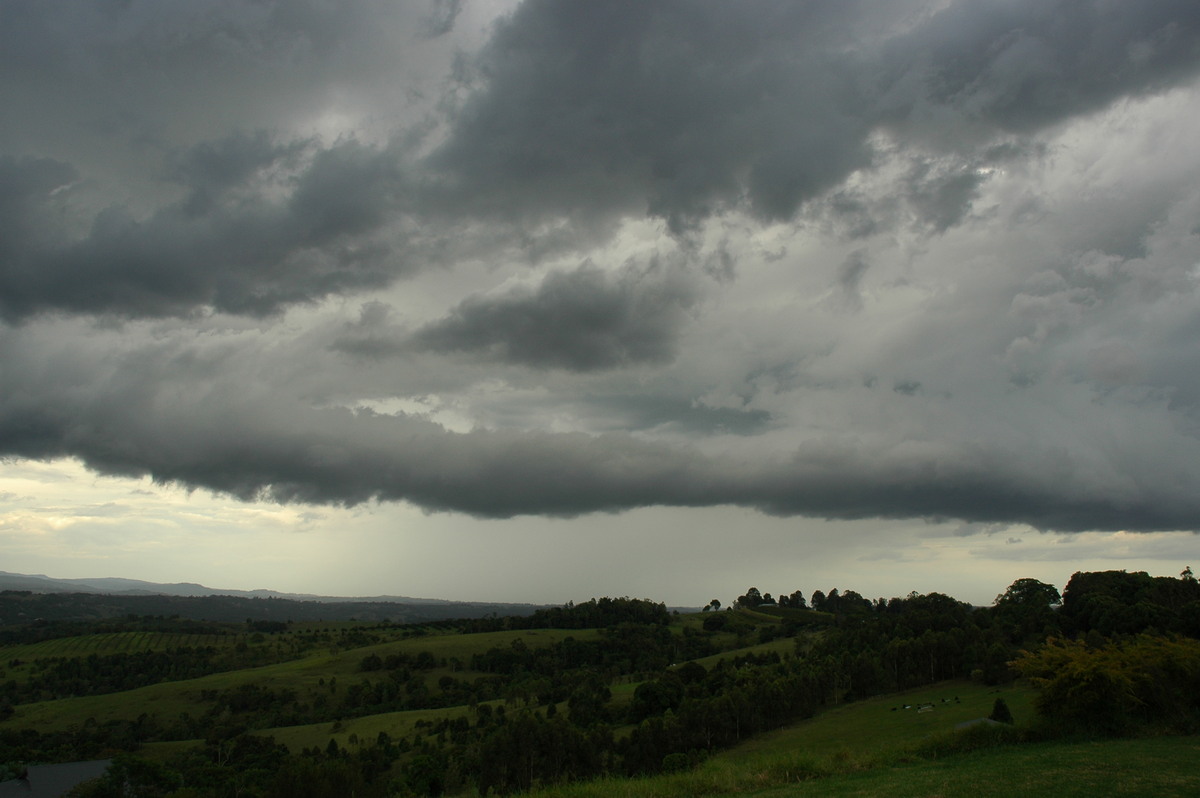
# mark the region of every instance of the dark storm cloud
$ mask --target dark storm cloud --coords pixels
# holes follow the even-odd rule
[[[887,78],[898,83],[915,73],[921,77],[923,97],[930,103],[953,108],[965,117],[1012,132],[1033,131],[1072,116],[1101,108],[1119,97],[1160,91],[1196,75],[1200,60],[1200,6],[1188,0],[1157,0],[1136,3],[1021,0],[1007,3],[955,2],[886,48]],[[914,99],[906,87],[894,95],[907,115]]]
[[[440,232],[483,218],[528,227],[531,251],[562,245],[530,231],[549,218],[598,236],[620,215],[660,217],[678,234],[724,209],[746,207],[763,220],[789,219],[805,202],[830,194],[855,170],[871,169],[878,155],[871,137],[883,129],[902,139],[981,153],[1009,134],[1026,134],[1121,98],[1165,89],[1198,73],[1200,10],[1193,2],[1165,0],[1117,4],[1032,0],[995,5],[960,1],[928,16],[921,2],[582,2],[529,1],[504,20],[463,78],[437,146],[426,157],[344,141],[310,155],[282,196],[255,192],[254,176],[299,158],[299,144],[232,132],[179,154],[171,148],[171,125],[204,103],[231,116],[280,99],[279,119],[296,115],[307,79],[328,95],[360,82],[385,99],[382,29],[405,29],[384,3],[336,13],[317,4],[270,4],[223,15],[208,7],[185,13],[149,5],[55,21],[36,5],[5,6],[4,84],[31,103],[54,97],[53,82],[85,82],[96,90],[78,99],[98,135],[128,127],[127,136],[169,150],[163,175],[187,186],[186,201],[159,203],[147,214],[119,204],[97,213],[64,203],[55,210],[67,227],[52,244],[34,234],[54,221],[45,196],[20,183],[7,187],[0,232],[8,255],[0,266],[0,313],[13,320],[46,310],[143,316],[183,314],[202,307],[252,315],[392,281],[437,260],[391,256],[377,233],[407,211]],[[925,224],[937,233],[962,221],[981,178],[978,172],[933,170],[901,187]],[[442,1],[415,18],[434,35],[452,30],[462,4]],[[54,169],[91,179],[84,165],[60,156]],[[22,139],[22,156],[38,145]]]
[[[253,134],[236,133],[222,140],[200,143],[184,151],[176,153],[168,159],[168,174],[170,178],[188,189],[190,194],[184,209],[188,212],[196,215],[209,212],[223,194],[248,181],[259,171],[278,165],[287,166],[303,153],[306,143],[299,141],[283,144],[275,142],[265,131],[257,131]]]
[[[639,440],[630,435],[478,430],[456,434],[422,418],[311,406],[279,396],[266,385],[249,389],[253,376],[229,373],[233,355],[216,353],[201,357],[178,346],[161,345],[105,354],[103,342],[59,352],[19,345],[20,332],[0,339],[0,455],[39,458],[75,456],[102,474],[141,475],[252,499],[321,504],[354,504],[370,500],[407,501],[431,510],[453,510],[490,518],[530,514],[566,516],[655,505],[700,507],[732,504],[775,513],[847,518],[888,517],[954,517],[977,522],[1024,522],[1049,530],[1190,528],[1200,515],[1200,498],[1177,475],[1196,470],[1175,452],[1160,452],[1132,490],[1125,480],[1091,482],[1080,476],[1082,452],[1067,461],[1052,448],[1032,453],[964,446],[900,446],[868,452],[827,444],[803,446],[791,459],[760,459],[753,464],[684,447]],[[219,376],[207,383],[193,375],[207,371]]]
[[[24,251],[49,246],[56,227],[51,221],[57,203],[55,196],[79,177],[77,171],[69,165],[47,158],[17,158],[0,154],[0,270],[13,269]]]
[[[289,304],[309,302],[332,293],[386,284],[405,268],[388,258],[388,247],[370,237],[398,207],[401,178],[393,154],[350,141],[315,151],[293,177],[273,186],[261,172],[288,168],[306,147],[301,143],[273,144],[260,134],[200,145],[174,159],[171,177],[187,186],[187,199],[162,206],[146,219],[117,204],[96,212],[86,233],[73,240],[60,219],[70,207],[66,183],[78,174],[71,165],[45,159],[0,160],[5,195],[0,200],[0,236],[6,256],[0,264],[0,314],[11,320],[50,310],[144,316],[182,315],[202,305],[233,313],[259,315],[274,312]]]
[[[898,134],[961,147],[988,146],[1007,133],[1028,133],[1126,96],[1158,91],[1195,75],[1200,67],[1200,7],[1176,0],[1119,4],[1027,1],[998,5],[958,2],[924,19],[912,4],[806,3],[585,3],[527,2],[501,26],[480,60],[479,90],[463,105],[448,142],[431,159],[454,201],[486,213],[647,213],[665,218],[676,232],[744,199],[760,217],[789,218],[799,207],[872,162],[871,134],[882,126]],[[979,177],[966,171],[917,187],[913,196],[937,231],[957,223]]]
[[[741,505],[773,513],[834,517],[953,517],[981,523],[1024,522],[1046,529],[1174,529],[1200,526],[1200,449],[1194,436],[1194,325],[1161,321],[1167,353],[1147,361],[1105,326],[1137,338],[1160,271],[1190,301],[1196,260],[1170,218],[1194,212],[1161,190],[1131,209],[1120,191],[1098,222],[1060,186],[1030,178],[1028,208],[1058,200],[1065,207],[1024,241],[1018,208],[975,238],[929,254],[942,233],[969,227],[998,160],[1022,161],[1064,121],[1178,85],[1200,72],[1200,9],[1193,0],[951,2],[930,13],[920,2],[530,2],[499,23],[477,59],[465,55],[455,84],[373,140],[338,137],[343,124],[391,125],[410,88],[391,56],[389,4],[247,3],[227,20],[215,6],[143,25],[169,4],[133,4],[136,14],[72,16],[47,3],[0,5],[0,88],[19,98],[6,111],[0,156],[0,318],[0,408],[0,457],[77,457],[100,473],[144,475],[248,498],[347,505],[379,498],[484,516],[566,515],[649,506]],[[316,321],[303,351],[284,324],[226,338],[227,353],[204,348],[203,310],[258,316],[378,286],[437,265],[453,266],[430,291],[449,312],[415,331],[389,318],[385,304],[368,301],[358,322]],[[522,241],[530,261],[604,243],[622,217],[661,219],[693,263],[550,271],[537,286],[469,296],[454,283],[509,263]],[[535,419],[506,394],[512,424],[492,431],[470,394],[478,382],[513,375],[512,393],[537,390],[565,414],[593,402],[575,427],[607,434],[543,432],[555,408]],[[910,224],[918,241],[871,241],[858,251],[752,223],[794,219],[809,203],[854,239]],[[474,432],[454,433],[424,418],[339,408],[370,399],[410,401],[442,389]],[[831,281],[860,315],[829,314],[808,304],[809,271]],[[420,36],[454,37],[466,8],[451,0],[425,11]],[[188,319],[105,333],[71,318],[72,314]],[[732,248],[703,249],[703,221],[734,209]],[[623,229],[622,250],[595,256],[613,264],[658,236],[649,223]],[[705,271],[721,285],[711,327],[701,327],[700,276]],[[1097,250],[1172,260],[1111,266],[1081,257]],[[948,396],[949,351],[965,374],[944,418],[932,399]],[[799,364],[749,383],[730,374],[777,362]],[[883,400],[839,389],[877,373]],[[16,129],[26,105],[62,124]],[[695,449],[653,440],[729,434]],[[776,264],[750,256],[734,270],[735,255],[770,247]],[[365,364],[337,353],[419,360]],[[1037,388],[991,389],[1025,373]],[[77,128],[61,92],[88,109]],[[1046,267],[1016,263],[1033,248]],[[1149,239],[1165,230],[1175,237],[1156,250]],[[1096,331],[1069,327],[1085,315]]]
[[[501,25],[479,63],[481,88],[463,105],[450,139],[431,159],[453,201],[486,213],[648,213],[665,218],[677,232],[734,202],[747,189],[753,206],[766,217],[788,217],[801,202],[870,160],[863,141],[870,123],[854,110],[862,105],[852,68],[819,44],[823,36],[844,44],[848,30],[830,4],[598,3],[529,2]]]
[[[630,263],[613,276],[587,263],[570,272],[551,272],[535,290],[519,289],[500,296],[477,296],[466,299],[443,319],[417,330],[412,339],[415,348],[441,352],[469,352],[515,364],[583,371],[668,362],[673,358],[678,330],[698,296],[698,286],[681,270],[652,261],[647,267]]]

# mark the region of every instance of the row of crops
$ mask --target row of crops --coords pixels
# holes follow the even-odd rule
[[[184,633],[130,631],[59,638],[35,643],[0,648],[0,662],[6,663],[13,660],[30,661],[44,658],[79,657],[95,654],[99,655],[169,650],[183,648],[216,647],[234,645],[245,636]]]

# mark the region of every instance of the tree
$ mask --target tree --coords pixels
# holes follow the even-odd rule
[[[101,777],[78,786],[72,794],[86,798],[121,798],[125,796],[136,796],[140,798],[156,798],[170,794],[181,787],[183,780],[179,773],[161,764],[129,754],[119,754]]]
[[[989,716],[989,719],[1000,723],[1013,724],[1014,720],[1011,711],[1003,698],[997,698],[994,703],[992,712]]]
[[[1059,607],[1062,603],[1062,599],[1058,591],[1054,586],[1032,578],[1022,578],[1017,580],[995,599],[994,605],[998,607],[1008,607],[1012,606],[1045,608],[1050,607]]]
[[[1004,628],[1014,643],[1025,641],[1044,640],[1049,634],[1055,634],[1060,625],[1056,611],[1062,604],[1062,597],[1054,586],[1032,578],[1020,578],[994,600],[994,613],[997,620]]]
[[[736,602],[736,606],[747,608],[754,608],[759,606],[764,603],[764,599],[761,593],[757,587],[750,587],[745,595],[739,596]]]

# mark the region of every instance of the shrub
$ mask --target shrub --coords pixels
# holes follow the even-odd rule
[[[997,698],[994,704],[992,712],[988,719],[1001,723],[1013,724],[1014,720],[1011,711],[1003,698]]]

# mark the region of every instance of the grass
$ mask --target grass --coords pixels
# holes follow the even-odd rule
[[[318,693],[328,694],[330,678],[337,678],[340,690],[363,678],[376,679],[388,678],[384,672],[363,673],[358,669],[362,659],[370,654],[386,655],[401,652],[413,654],[428,650],[435,658],[468,662],[472,655],[496,646],[506,647],[519,638],[528,648],[546,647],[567,637],[582,639],[597,635],[595,630],[548,630],[544,629],[495,632],[466,635],[456,634],[430,635],[340,651],[324,651],[281,663],[214,674],[194,679],[162,683],[120,693],[72,698],[18,705],[13,716],[0,724],[0,728],[36,728],[42,731],[64,730],[81,726],[90,717],[101,723],[119,719],[133,720],[144,713],[153,717],[173,719],[185,711],[194,716],[202,715],[210,705],[199,697],[202,690],[226,690],[248,683],[272,689],[294,689],[302,701]],[[429,672],[427,682],[433,689],[438,677],[452,672],[446,668]],[[469,678],[475,674],[465,671],[452,674],[459,678]]]
[[[1025,744],[965,754],[936,761],[887,768],[745,793],[770,798],[806,798],[810,796],[888,796],[892,798],[967,795],[977,798],[1006,798],[1013,795],[1053,795],[1057,798],[1104,796],[1200,796],[1200,769],[1194,765],[1200,752],[1200,737],[1190,736],[1075,743],[1050,742]]]
[[[335,739],[340,747],[347,749],[373,745],[380,732],[385,732],[395,739],[402,737],[412,737],[421,730],[417,724],[423,721],[429,724],[445,719],[451,719],[471,715],[470,709],[465,706],[451,708],[384,713],[332,722],[273,728],[256,731],[256,735],[273,737],[277,743],[285,744],[295,754],[308,747],[325,748],[330,738]],[[495,701],[486,703],[494,706],[503,702]]]
[[[850,704],[828,710],[817,717],[753,739],[733,749],[717,754],[693,771],[636,779],[610,779],[543,789],[532,794],[540,798],[681,798],[693,796],[759,796],[766,798],[866,797],[913,798],[969,795],[973,798],[1006,798],[1012,795],[1105,796],[1200,796],[1200,736],[1168,737],[1090,742],[1057,741],[987,745],[964,754],[935,755],[965,733],[954,731],[955,724],[989,714],[995,698],[1003,696],[1019,721],[1032,719],[1032,690],[1023,687],[989,688],[964,682],[950,682],[932,688]],[[935,710],[923,713],[891,707],[935,701]],[[1015,731],[998,736],[1016,737]]]
[[[951,731],[957,724],[989,715],[997,697],[1005,700],[1018,723],[1032,719],[1034,712],[1032,706],[1033,690],[1022,686],[989,687],[962,680],[833,707],[823,712],[817,718],[759,736],[735,749],[736,756],[770,756],[800,751],[817,758],[878,757],[893,755],[932,735]],[[932,711],[918,712],[916,706],[928,703],[935,705]],[[902,709],[905,704],[912,705],[912,709]]]
[[[467,706],[442,709],[419,710],[383,713],[356,718],[310,724],[254,730],[253,735],[273,738],[275,742],[286,745],[292,753],[300,753],[303,749],[314,747],[324,749],[330,739],[336,740],[340,748],[352,750],[374,744],[380,732],[385,732],[394,739],[405,737],[411,739],[423,729],[418,724],[432,724],[441,720],[473,715]],[[177,752],[202,744],[200,740],[147,743],[143,748],[142,755],[163,762]],[[482,704],[499,705],[501,701],[489,701]]]
[[[825,795],[821,790],[836,779],[894,769],[897,764],[918,760],[917,748],[931,740],[953,734],[956,724],[989,715],[996,698],[1003,697],[1017,719],[1032,719],[1032,689],[1021,687],[995,688],[959,681],[829,708],[816,717],[751,739],[732,749],[716,754],[692,772],[639,779],[609,779],[545,790],[537,794],[549,798],[600,798],[604,796],[655,798],[670,796],[757,794],[793,783],[820,785],[814,792],[797,795]],[[917,712],[917,704],[934,703],[933,711]],[[885,788],[881,792],[848,794],[890,794]],[[914,708],[902,709],[905,702]]]
[[[722,659],[731,660],[736,657],[748,654],[760,655],[770,653],[777,653],[781,656],[795,654],[795,638],[778,638],[768,642],[730,650],[694,660],[697,663],[709,669]]]
[[[707,764],[690,773],[629,780],[613,779],[532,792],[536,798],[666,798],[754,796],[758,798],[936,798],[940,796],[970,796],[974,798],[1008,798],[1015,795],[1091,798],[1097,795],[1169,798],[1200,795],[1200,770],[1195,764],[1200,748],[1200,736],[1090,742],[1047,742],[1005,746],[937,760],[878,766],[868,769],[849,763],[839,770],[824,769],[800,752],[765,768],[727,758]]]

